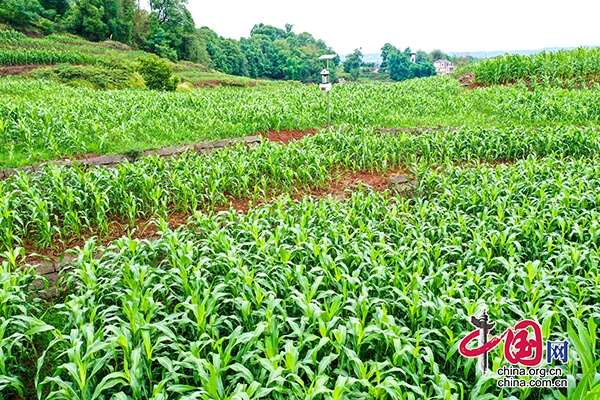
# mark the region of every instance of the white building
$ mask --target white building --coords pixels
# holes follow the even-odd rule
[[[441,75],[446,75],[451,73],[455,71],[455,67],[452,62],[449,61],[444,59],[441,59],[439,60],[434,61],[434,65],[436,70],[436,74]]]

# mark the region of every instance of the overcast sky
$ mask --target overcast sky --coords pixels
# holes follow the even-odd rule
[[[310,32],[316,39],[322,39],[338,53],[344,55],[361,46],[363,54],[378,53],[383,45],[388,42],[399,48],[409,47],[413,50],[421,49],[427,51],[438,48],[446,52],[532,50],[547,47],[563,47],[600,45],[600,0],[508,0],[496,1],[474,0],[420,0],[406,1],[372,0],[362,1],[322,0],[307,0],[291,2],[270,0],[234,0],[210,1],[188,0],[188,6],[198,27],[207,26],[221,36],[232,38],[248,37],[253,26],[260,22],[282,28],[288,23],[294,24],[293,33]]]

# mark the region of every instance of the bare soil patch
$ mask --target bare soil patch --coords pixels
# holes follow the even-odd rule
[[[346,195],[353,191],[355,191],[361,186],[368,189],[381,192],[385,191],[389,186],[389,178],[404,172],[406,168],[397,168],[387,171],[384,175],[380,172],[363,171],[351,172],[340,172],[339,177],[331,182],[327,187],[318,189],[311,189],[310,194],[314,196],[322,197],[330,195]]]
[[[482,83],[478,82],[475,81],[474,74],[473,72],[468,72],[466,73],[461,75],[457,77],[462,86],[467,88],[468,89],[473,89],[487,86]]]
[[[195,82],[192,83],[195,88],[207,88],[205,87],[213,88],[221,86],[221,81],[217,80],[207,80],[203,81]]]
[[[12,76],[23,75],[28,73],[33,70],[41,68],[53,67],[56,65],[51,64],[49,65],[30,65],[8,66],[0,66],[0,77],[5,76]]]
[[[282,144],[286,144],[292,141],[296,141],[302,139],[304,136],[316,134],[318,130],[316,129],[310,129],[308,130],[283,130],[279,131],[271,130],[265,133],[260,134],[265,137],[270,141]]]
[[[158,216],[138,219],[133,226],[123,222],[116,221],[112,221],[109,227],[109,231],[101,235],[97,244],[106,246],[111,242],[121,237],[127,236],[133,239],[148,239],[156,236],[158,231],[154,221]],[[83,247],[86,241],[93,237],[99,237],[98,231],[89,229],[81,233],[81,238],[73,237],[58,242],[51,248],[43,250],[39,250],[35,248],[35,244],[29,241],[25,241],[23,246],[27,255],[27,262],[31,263],[37,261],[47,258],[55,259],[63,255],[68,249],[72,249],[78,247]],[[186,224],[188,218],[192,215],[179,211],[171,210],[168,214],[166,220],[171,228],[176,228]]]

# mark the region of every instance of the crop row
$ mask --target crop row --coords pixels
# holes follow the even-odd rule
[[[440,164],[473,160],[508,160],[533,155],[541,156],[580,157],[596,154],[600,149],[600,133],[593,129],[571,128],[550,128],[527,130],[505,128],[500,130],[477,129],[443,130],[414,135],[410,134],[375,133],[371,130],[325,131],[285,146],[267,142],[253,148],[233,147],[206,155],[191,153],[172,160],[149,157],[134,163],[123,163],[114,168],[83,169],[77,166],[48,166],[37,174],[19,173],[0,183],[0,245],[7,250],[22,244],[25,237],[42,249],[58,241],[82,236],[90,229],[102,235],[108,232],[112,221],[124,222],[133,227],[138,219],[158,215],[165,216],[173,210],[189,213],[198,209],[208,209],[228,203],[230,198],[262,200],[272,192],[287,191],[309,186],[324,186],[336,169],[385,171],[391,168],[420,161]]]
[[[59,35],[54,34],[41,38],[30,38],[19,32],[14,31],[0,30],[0,49],[10,51],[23,50],[27,49],[40,51],[43,50],[55,52],[65,52],[70,53],[77,52],[86,53],[89,57],[88,62],[92,63],[103,57],[94,57],[91,53],[98,55],[112,55],[121,58],[133,58],[141,56],[148,55],[148,53],[141,51],[133,51],[127,46],[117,42],[101,43],[93,43],[73,36]],[[61,62],[71,63],[67,57]],[[35,63],[29,62],[29,64],[45,64],[43,63]],[[125,47],[129,51],[122,51]]]
[[[474,66],[475,80],[485,84],[492,84],[511,83],[523,79],[533,80],[542,83],[549,80],[557,79],[562,80],[580,77],[600,76],[600,48],[580,48],[573,50],[562,50],[554,52],[543,52],[531,55],[508,54],[485,60]]]
[[[25,46],[32,45],[36,43],[41,43],[49,45],[53,43],[67,42],[83,44],[90,42],[73,36],[53,34],[42,38],[33,38],[27,36],[21,32],[13,30],[0,30],[0,45],[21,45]]]
[[[93,64],[97,62],[99,58],[97,55],[87,54],[77,51],[63,51],[47,49],[33,49],[11,48],[0,48],[0,65],[6,66],[29,65],[39,65],[65,63],[76,64]]]
[[[327,122],[327,98],[314,87],[293,87],[244,89],[228,88],[182,93],[160,93],[132,90],[101,92],[66,87],[50,82],[27,82],[3,78],[0,85],[0,166],[17,166],[84,153],[110,154],[229,137],[239,137],[267,130],[319,128]],[[449,78],[436,77],[389,85],[337,85],[332,92],[332,124],[370,127],[461,126],[498,126],[597,125],[600,121],[600,90],[573,91],[552,88],[530,92],[526,88],[500,87],[464,92],[460,92],[458,82]]]
[[[196,212],[188,228],[173,232],[160,222],[161,238],[152,242],[122,238],[105,250],[88,241],[64,279],[71,294],[57,308],[62,324],[46,325],[38,321],[37,330],[51,339],[39,364],[38,390],[42,398],[90,399],[111,397],[139,399],[180,398],[290,399],[299,398],[479,398],[485,394],[499,395],[493,379],[482,379],[473,360],[457,354],[458,340],[473,329],[468,318],[486,306],[498,333],[527,316],[542,323],[544,339],[572,341],[568,363],[562,367],[572,384],[566,392],[553,391],[554,398],[573,398],[577,384],[584,393],[598,383],[597,363],[600,358],[595,319],[600,318],[599,205],[600,167],[589,160],[537,159],[532,157],[509,166],[419,170],[419,197],[410,200],[369,192],[357,192],[346,203],[330,199],[293,201],[284,199],[242,215],[232,212],[211,216]],[[503,390],[504,398],[540,399],[548,392]],[[494,370],[506,364],[499,349],[490,352]]]

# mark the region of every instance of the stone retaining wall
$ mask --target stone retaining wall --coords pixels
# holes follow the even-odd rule
[[[242,138],[237,138],[219,141],[209,142],[205,142],[179,147],[174,147],[152,150],[148,150],[136,156],[126,154],[122,154],[107,156],[103,156],[80,160],[62,160],[9,169],[0,170],[0,179],[4,179],[20,171],[34,172],[46,165],[71,165],[75,163],[85,166],[112,166],[124,161],[133,162],[140,158],[155,155],[162,157],[166,157],[180,154],[188,150],[193,150],[199,153],[210,153],[212,150],[232,146],[239,143],[244,143],[248,146],[259,143],[261,140],[260,136],[249,136]]]

